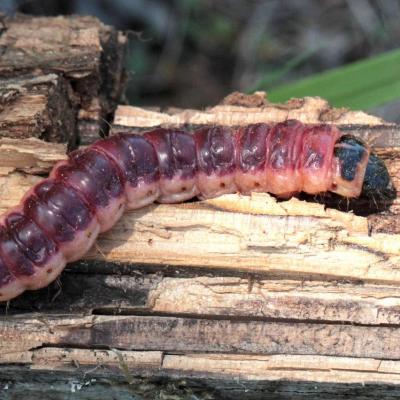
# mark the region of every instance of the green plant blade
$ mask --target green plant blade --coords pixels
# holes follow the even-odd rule
[[[395,50],[369,59],[360,61],[329,71],[306,78],[293,83],[281,86],[268,92],[268,99],[274,102],[280,102],[285,101],[293,97],[318,96],[325,98],[333,105],[339,107],[348,107],[354,109],[366,109],[378,106],[394,100],[400,98],[400,50]]]

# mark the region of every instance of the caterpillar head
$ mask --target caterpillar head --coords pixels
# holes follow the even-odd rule
[[[334,186],[332,191],[346,197],[352,198],[357,197],[375,200],[385,200],[383,201],[393,200],[396,196],[396,192],[385,164],[376,154],[372,153],[367,145],[360,140],[350,135],[343,135],[336,144],[334,152],[335,162]]]

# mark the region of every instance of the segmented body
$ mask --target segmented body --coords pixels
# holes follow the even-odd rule
[[[184,201],[193,197],[208,198],[235,192],[249,193],[253,191],[268,192],[286,198],[301,191],[312,194],[331,191],[350,197],[359,196],[363,180],[363,169],[355,170],[352,179],[343,179],[339,159],[335,157],[334,150],[342,135],[335,127],[324,125],[306,126],[297,121],[287,121],[276,125],[256,124],[234,129],[218,126],[202,128],[192,134],[172,129],[157,129],[140,135],[130,134],[120,134],[97,142],[85,149],[71,153],[68,160],[58,163],[52,171],[49,178],[39,183],[26,194],[19,205],[0,218],[0,301],[10,299],[18,295],[26,289],[36,289],[46,286],[58,276],[67,263],[81,258],[93,244],[99,233],[110,229],[127,209],[137,209],[153,202],[171,203]],[[367,162],[363,159],[360,165]]]

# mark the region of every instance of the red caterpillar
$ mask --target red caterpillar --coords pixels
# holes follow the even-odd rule
[[[273,125],[257,124],[235,129],[218,126],[201,128],[192,134],[173,129],[156,129],[142,135],[122,134],[98,141],[86,149],[71,153],[68,160],[56,164],[49,177],[32,188],[24,197],[19,205],[0,218],[0,300],[7,300],[17,296],[26,289],[37,289],[46,286],[58,276],[67,263],[81,258],[93,244],[98,234],[111,228],[121,216],[125,209],[137,209],[155,201],[166,203],[182,202],[193,197],[208,198],[238,191],[244,193],[255,191],[269,192],[283,198],[287,198],[299,192],[314,194],[330,191],[346,197],[359,197],[362,190],[367,194],[391,189],[390,179],[383,162],[371,153],[367,145],[329,125],[305,125],[293,120]]]

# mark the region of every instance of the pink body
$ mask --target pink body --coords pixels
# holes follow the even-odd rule
[[[202,128],[191,134],[171,129],[158,129],[141,135],[125,134],[98,141],[86,149],[71,153],[69,160],[58,163],[52,171],[49,178],[32,188],[24,197],[19,205],[0,218],[0,302],[17,296],[26,289],[37,289],[46,286],[58,276],[67,263],[81,258],[91,247],[99,234],[111,228],[118,220],[126,209],[137,209],[156,201],[164,203],[182,202],[196,196],[200,198],[211,198],[227,193],[239,192],[247,194],[253,191],[268,192],[283,198],[287,198],[300,192],[314,194],[331,191],[350,197],[357,197],[360,193],[363,180],[363,171],[361,167],[353,181],[348,183],[340,176],[340,164],[334,153],[335,146],[342,135],[335,127],[324,125],[306,126],[296,121],[288,121],[274,125],[257,124],[235,129],[220,126]]]

